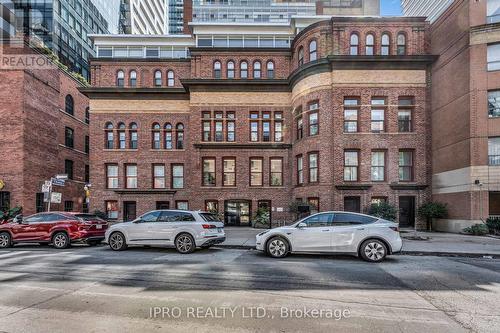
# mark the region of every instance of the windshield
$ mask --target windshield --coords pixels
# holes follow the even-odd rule
[[[95,215],[87,214],[76,214],[75,217],[81,220],[86,221],[94,221],[105,222],[104,220]]]
[[[200,213],[200,214],[205,221],[210,222],[222,222],[221,220],[217,214],[209,213]]]

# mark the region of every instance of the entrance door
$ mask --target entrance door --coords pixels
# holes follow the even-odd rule
[[[399,198],[399,223],[400,227],[409,228],[413,228],[415,225],[415,197],[411,196],[403,196]]]
[[[166,201],[157,201],[156,204],[156,209],[159,210],[166,210],[170,209],[170,202]]]
[[[250,226],[251,218],[251,202],[244,200],[240,200],[236,201],[225,201],[225,224],[229,226]]]
[[[136,202],[128,201],[130,202],[124,202],[124,212],[123,219],[126,223],[128,221],[132,221],[136,219]]]

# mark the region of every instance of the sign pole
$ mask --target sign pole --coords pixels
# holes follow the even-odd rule
[[[52,184],[49,188],[48,199],[47,212],[50,212],[51,207],[52,195]]]

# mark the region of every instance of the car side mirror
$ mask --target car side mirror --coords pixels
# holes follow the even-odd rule
[[[297,228],[302,229],[307,227],[307,224],[303,222],[302,222],[298,224],[297,227]]]
[[[23,222],[23,216],[21,215],[17,215],[13,220],[14,223],[17,223],[22,224]]]

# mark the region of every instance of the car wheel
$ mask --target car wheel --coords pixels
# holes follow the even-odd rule
[[[360,248],[360,254],[362,258],[366,261],[371,262],[380,262],[384,260],[387,255],[387,248],[385,244],[379,240],[373,239],[364,241]]]
[[[175,241],[175,246],[178,252],[184,254],[188,254],[194,252],[196,247],[194,239],[191,235],[186,233],[183,233],[178,236],[177,237]]]
[[[0,248],[8,248],[12,246],[12,240],[10,234],[7,232],[4,232],[0,233]]]
[[[57,249],[63,249],[67,248],[70,244],[70,240],[68,236],[65,232],[58,232],[53,236],[52,241],[53,246]]]
[[[109,240],[109,245],[112,250],[117,251],[121,251],[126,249],[127,247],[125,236],[120,232],[115,232],[110,235]]]
[[[289,246],[287,241],[280,237],[275,237],[270,239],[267,243],[267,254],[274,258],[282,258],[288,255],[289,251]]]

